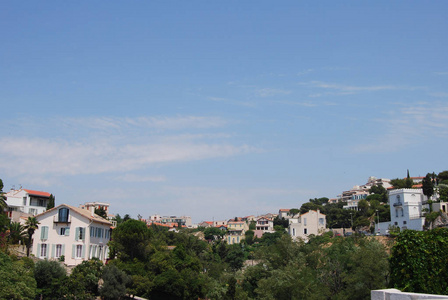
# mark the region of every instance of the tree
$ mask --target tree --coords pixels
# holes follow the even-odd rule
[[[28,217],[28,218],[25,224],[25,228],[27,232],[28,238],[26,242],[27,252],[27,257],[29,257],[31,245],[32,245],[32,237],[34,234],[35,230],[39,229],[38,228],[39,223],[40,224],[35,217]]]
[[[95,208],[94,213],[98,215],[104,219],[107,219],[107,213],[104,208],[100,207],[101,208]]]
[[[434,193],[434,185],[430,173],[428,173],[422,181],[422,186],[423,194],[426,195],[430,200],[430,198]]]
[[[217,240],[221,240],[225,234],[226,233],[222,230],[216,227],[209,227],[204,230],[204,238],[207,240],[213,241]]]
[[[49,199],[46,209],[48,210],[55,207],[55,198],[52,193],[49,198]]]
[[[92,299],[99,295],[98,286],[99,279],[100,279],[102,274],[103,264],[99,259],[95,258],[88,261],[84,261],[80,264],[75,267],[72,272],[69,279],[69,292],[77,299]]]
[[[2,212],[7,208],[6,197],[5,198],[3,190],[4,184],[3,186],[3,182],[0,178],[0,212]]]
[[[34,299],[36,292],[36,281],[33,272],[33,262],[28,263],[25,258],[18,261],[14,261],[6,254],[0,251],[0,299]]]
[[[99,290],[101,297],[106,300],[110,300],[123,299],[126,295],[126,286],[130,281],[130,277],[122,271],[113,265],[107,265],[103,270],[102,278],[103,280],[103,284]]]
[[[448,184],[448,170],[440,172],[437,176],[438,182],[439,183],[441,183]]]
[[[444,228],[438,228],[428,231],[422,231],[406,230],[400,233],[396,239],[391,252],[390,265],[390,287],[396,288],[406,292],[424,293],[433,294],[448,294],[448,250],[448,229]]]
[[[9,236],[8,236],[10,244],[18,244],[19,242],[23,242],[25,239],[25,235],[26,235],[24,226],[22,225],[18,222],[11,222],[9,225]]]
[[[65,268],[57,261],[41,260],[36,263],[34,272],[34,276],[36,280],[38,294],[42,295],[44,299],[61,299],[67,291],[62,287],[66,286],[66,281],[67,277]]]
[[[112,235],[112,240],[110,243],[112,250],[117,254],[120,259],[124,261],[131,260],[135,259],[144,260],[146,256],[146,247],[149,242],[150,232],[147,226],[144,222],[132,219],[129,219],[118,226],[113,230]]]

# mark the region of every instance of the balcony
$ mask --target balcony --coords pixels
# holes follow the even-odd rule
[[[53,222],[56,223],[71,223],[71,216],[70,216],[63,218],[59,219],[59,216],[57,215],[56,214],[53,218]]]
[[[395,207],[399,207],[403,206],[403,203],[401,202],[397,202],[392,205]]]

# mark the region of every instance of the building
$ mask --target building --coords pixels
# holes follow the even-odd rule
[[[38,191],[26,189],[22,189],[16,190],[13,189],[3,195],[6,197],[7,209],[8,215],[11,219],[18,218],[23,214],[27,214],[31,216],[43,213],[45,211],[49,201],[51,194],[47,192]]]
[[[80,264],[81,262],[95,257],[105,262],[108,257],[109,249],[107,245],[111,235],[111,222],[102,218],[88,210],[70,206],[71,205],[63,204],[35,216],[40,225],[34,234],[33,239],[32,253],[37,257],[43,259],[60,259],[63,255],[65,264],[72,266]]]
[[[273,220],[265,217],[261,217],[257,219],[256,223],[256,227],[254,232],[254,236],[260,238],[264,235],[263,234],[267,232],[272,233],[274,232],[274,227]]]
[[[191,217],[189,216],[179,216],[181,217],[173,216],[162,216],[162,217],[156,214],[151,216],[150,217],[149,223],[155,223],[153,222],[164,224],[169,224],[174,223],[182,225],[180,226],[183,227],[193,228]]]
[[[290,209],[279,209],[279,213],[278,216],[280,219],[284,218],[286,219],[290,217]]]
[[[293,217],[289,219],[289,223],[288,232],[293,239],[303,238],[306,242],[310,234],[317,235],[321,234],[326,231],[326,216],[318,211],[311,210],[306,213],[299,215]]]
[[[368,180],[366,184],[360,186],[356,184],[352,189],[347,191],[343,191],[341,195],[338,195],[338,200],[336,201],[332,200],[331,203],[343,202],[347,202],[347,205],[343,206],[344,209],[358,210],[358,204],[360,200],[365,199],[370,193],[369,191],[371,187],[376,186],[381,186],[387,189],[393,187],[390,183],[390,179],[382,178],[377,179],[376,177],[372,176],[368,178]]]
[[[391,222],[381,222],[376,225],[376,232],[380,234],[387,234],[390,225],[398,227],[402,230],[406,229],[423,230],[425,222],[425,218],[423,215],[423,208],[429,208],[427,202],[427,198],[423,193],[422,189],[410,189],[406,188],[402,189],[389,190],[389,199]]]
[[[245,238],[245,232],[250,229],[249,228],[249,227],[245,221],[236,221],[232,220],[227,222],[227,230],[228,230],[226,238],[227,242],[229,245],[239,243]]]

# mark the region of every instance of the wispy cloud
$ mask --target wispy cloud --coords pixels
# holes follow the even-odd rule
[[[115,178],[118,180],[126,182],[162,182],[166,181],[166,177],[164,176],[145,176],[134,174],[127,173],[127,174],[122,175]]]
[[[239,106],[250,107],[255,107],[256,105],[255,103],[248,101],[239,101],[225,98],[219,97],[207,97],[208,100],[216,102],[221,102]]]
[[[388,85],[366,86],[362,86],[346,85],[334,83],[329,83],[318,81],[312,81],[310,82],[299,82],[299,86],[300,85],[313,88],[318,88],[326,90],[332,90],[337,92],[337,94],[353,94],[361,92],[372,92],[390,90],[406,90],[411,91],[419,89],[423,89],[423,87],[414,87],[394,85]],[[310,97],[319,97],[324,95],[328,95],[328,93],[315,93],[310,95]]]
[[[289,90],[279,89],[267,88],[264,88],[256,90],[256,94],[261,97],[270,97],[280,95],[287,95],[291,94],[291,91]]]
[[[58,176],[63,175],[96,174],[114,172],[126,172],[144,169],[157,164],[162,164],[230,157],[258,151],[258,149],[246,144],[232,144],[229,134],[210,132],[205,130],[226,124],[221,118],[179,117],[179,119],[173,118],[156,118],[116,119],[112,122],[110,118],[70,119],[67,123],[78,124],[91,129],[83,132],[84,136],[74,133],[80,130],[77,126],[72,126],[72,135],[66,135],[59,133],[57,138],[26,136],[0,137],[0,170],[12,175]],[[158,134],[145,131],[147,127],[178,129],[184,129],[187,127],[204,129],[199,133],[184,133]],[[125,128],[127,130],[103,131],[111,128],[116,129]],[[48,122],[48,127],[54,127],[59,124]],[[130,181],[133,177],[125,177]],[[145,178],[150,180],[155,178]]]
[[[67,126],[75,126],[86,127],[94,129],[116,129],[137,128],[135,127],[167,130],[172,130],[190,128],[210,128],[226,126],[227,122],[221,118],[217,117],[187,116],[178,116],[176,117],[145,117],[127,118],[105,117],[74,118],[62,119],[57,120]]]
[[[355,152],[396,152],[410,145],[416,145],[426,143],[430,140],[444,139],[448,134],[448,105],[440,103],[422,103],[418,105],[406,106],[397,111],[388,115],[386,119],[378,119],[377,122],[382,126],[381,135],[372,137],[371,141],[361,145],[356,146],[354,149]]]

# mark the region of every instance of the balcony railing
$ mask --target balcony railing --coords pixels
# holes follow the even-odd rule
[[[395,207],[403,206],[403,203],[401,202],[397,202],[392,205]]]
[[[68,218],[61,218],[60,220],[58,215],[55,215],[53,219],[53,222],[56,223],[71,223],[71,216],[66,217]]]

